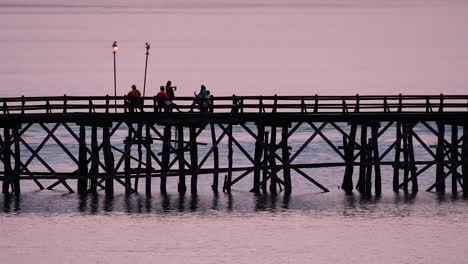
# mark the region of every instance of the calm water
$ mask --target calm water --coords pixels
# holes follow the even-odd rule
[[[147,95],[161,84],[170,78],[178,87],[178,95],[189,95],[204,82],[215,95],[246,94],[392,94],[401,92],[415,94],[466,93],[468,58],[468,4],[463,1],[384,1],[259,0],[223,1],[206,0],[148,1],[72,1],[42,0],[10,1],[0,0],[0,66],[1,96],[83,94],[113,94],[113,82],[111,43],[116,39],[121,46],[118,56],[118,94],[124,94],[133,82],[142,88],[144,64],[144,42],[151,42]],[[101,194],[84,198],[60,190],[38,192],[32,184],[24,183],[21,198],[0,197],[1,263],[266,263],[463,263],[466,256],[468,202],[462,199],[422,192],[415,196],[389,193],[391,168],[383,168],[385,194],[379,198],[364,198],[359,195],[347,196],[337,189],[342,175],[342,169],[314,170],[311,175],[333,191],[325,195],[298,177],[294,178],[294,194],[290,197],[256,196],[248,192],[250,181],[241,181],[230,196],[224,194],[214,195],[208,190],[210,177],[200,177],[200,195],[181,197],[174,192],[176,181],[171,178],[168,196],[161,196],[157,191],[149,198],[143,195],[125,196],[120,189],[114,199],[107,199]],[[324,161],[337,158],[318,141],[298,161],[312,158]],[[43,156],[64,170],[71,169],[63,156],[52,147],[45,147]],[[292,144],[296,150],[309,135],[306,131],[297,135]],[[421,186],[426,187],[432,183],[433,170],[421,177]],[[26,140],[34,145],[40,143],[41,136],[31,136]],[[434,139],[421,131],[422,137],[430,143]],[[331,135],[331,140],[340,140],[340,135]],[[241,143],[249,145],[249,140],[241,138]],[[246,161],[236,157],[236,164]],[[153,190],[158,190],[155,179]]]

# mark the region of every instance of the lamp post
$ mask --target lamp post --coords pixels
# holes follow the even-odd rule
[[[116,91],[117,93],[116,84],[116,55],[118,48],[117,42],[115,41],[114,40],[112,47],[113,52],[114,66],[114,96],[115,112],[117,112]]]
[[[149,53],[150,45],[147,41],[146,44],[146,56],[145,69],[144,80],[143,97],[145,96],[146,84],[147,69]]]

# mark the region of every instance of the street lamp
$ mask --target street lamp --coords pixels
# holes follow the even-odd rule
[[[145,69],[144,80],[143,97],[145,96],[146,85],[146,81],[147,71],[148,60],[150,45],[147,41],[146,43],[146,58]]]
[[[116,91],[117,93],[116,84],[116,54],[119,48],[116,41],[114,41],[112,46],[114,62],[114,96],[115,112],[117,112],[117,108]]]

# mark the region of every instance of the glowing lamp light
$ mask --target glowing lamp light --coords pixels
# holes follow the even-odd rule
[[[112,46],[113,52],[114,53],[116,53],[118,49],[118,46],[116,41],[115,40]]]

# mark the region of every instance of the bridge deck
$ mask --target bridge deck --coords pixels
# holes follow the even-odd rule
[[[355,188],[364,193],[370,193],[373,185],[376,194],[381,193],[381,166],[393,166],[393,191],[400,189],[418,191],[418,177],[432,166],[436,167],[435,182],[426,189],[444,192],[446,179],[451,176],[452,192],[457,193],[460,185],[464,194],[468,195],[468,167],[468,95],[355,96],[240,96],[218,97],[200,101],[195,106],[193,97],[181,97],[174,100],[176,107],[161,107],[156,97],[147,97],[135,102],[126,97],[94,96],[24,97],[0,99],[0,127],[3,131],[0,137],[0,179],[3,183],[3,192],[20,193],[20,180],[33,180],[41,190],[43,180],[55,180],[48,188],[63,186],[72,193],[74,189],[67,183],[74,179],[79,193],[95,192],[100,187],[110,196],[114,191],[114,182],[121,184],[127,192],[137,191],[140,177],[145,179],[146,192],[151,194],[151,178],[160,177],[160,191],[166,192],[166,178],[173,176],[179,179],[178,191],[184,193],[186,189],[185,177],[190,177],[191,193],[197,193],[197,175],[213,174],[212,190],[218,191],[219,173],[227,173],[222,190],[229,192],[237,182],[253,174],[252,192],[266,191],[277,192],[277,187],[290,193],[292,189],[291,176],[303,177],[323,191],[329,191],[306,172],[312,168],[344,167],[342,187],[346,192]],[[321,162],[309,158],[307,163],[298,160],[318,137],[322,139],[339,161]],[[74,164],[69,171],[59,171],[41,155],[43,147],[52,145]],[[290,142],[300,127],[310,135],[300,146],[292,149]],[[435,150],[414,130],[419,125],[436,138]],[[206,154],[200,156],[199,146],[205,146],[198,139],[203,130],[212,135]],[[235,137],[234,128],[252,138],[254,147],[247,148]],[[27,137],[32,133],[41,133],[46,137],[37,145],[29,144]],[[414,151],[415,143],[432,158],[418,161]],[[239,152],[250,165],[236,165],[233,161],[233,151]],[[383,135],[390,135],[392,142],[389,147],[379,144]],[[354,167],[359,169],[357,185],[353,183]],[[127,134],[124,140],[115,134],[123,129]],[[44,167],[39,171],[32,166],[34,160]],[[221,148],[226,148],[227,157],[220,157]],[[330,133],[341,136],[342,140],[331,139]],[[227,164],[222,165],[219,159],[227,159]],[[450,133],[444,133],[447,126],[451,127]],[[206,165],[208,159],[212,159],[210,166]]]

